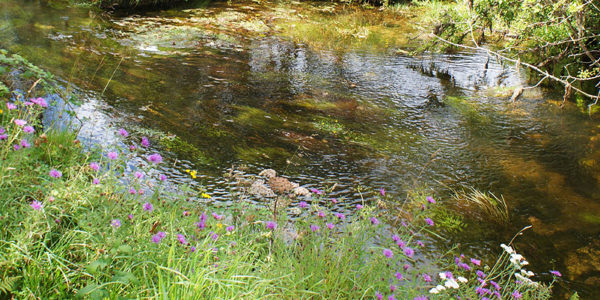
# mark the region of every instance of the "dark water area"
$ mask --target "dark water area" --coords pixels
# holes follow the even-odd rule
[[[383,186],[391,199],[404,199],[406,192],[414,188],[425,189],[449,205],[451,190],[469,186],[503,196],[510,210],[510,224],[504,227],[466,220],[467,230],[450,239],[481,255],[500,252],[499,243],[508,241],[522,227],[532,224],[533,228],[517,240],[516,246],[531,262],[539,280],[550,280],[549,270],[560,270],[566,276],[558,284],[564,292],[574,290],[591,299],[600,297],[595,287],[600,285],[600,164],[600,131],[598,117],[588,115],[571,102],[560,108],[561,96],[537,89],[529,90],[515,103],[510,102],[511,88],[525,83],[526,74],[481,53],[436,54],[411,57],[400,54],[391,48],[377,49],[360,48],[322,49],[286,37],[276,29],[285,16],[303,9],[253,3],[194,5],[126,16],[38,1],[0,0],[0,47],[19,54],[56,75],[65,88],[73,90],[84,102],[77,110],[81,123],[80,139],[114,148],[128,142],[116,136],[116,128],[126,128],[136,137],[149,135],[154,146],[173,163],[163,167],[173,180],[204,188],[213,196],[212,201],[226,201],[233,188],[222,175],[233,165],[251,175],[270,167],[306,187],[325,188],[338,184],[329,196],[341,199],[338,209],[342,211],[365,198],[372,200]],[[185,169],[198,170],[198,178],[192,181]]]

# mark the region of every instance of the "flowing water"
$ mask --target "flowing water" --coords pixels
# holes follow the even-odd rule
[[[559,269],[567,276],[559,285],[592,298],[600,296],[594,287],[600,285],[600,164],[600,131],[598,117],[588,115],[573,103],[560,108],[561,96],[535,89],[528,91],[518,102],[510,103],[510,88],[524,83],[524,74],[481,53],[464,53],[408,57],[384,45],[390,36],[377,36],[361,28],[339,33],[354,41],[343,47],[318,47],[313,42],[284,34],[290,30],[302,30],[299,24],[286,25],[286,18],[307,19],[308,10],[331,10],[324,4],[261,4],[246,2],[194,5],[127,16],[109,15],[85,8],[68,8],[54,2],[0,0],[0,47],[19,54],[56,75],[65,88],[73,90],[84,102],[76,111],[83,121],[79,138],[117,148],[125,142],[114,134],[116,128],[127,128],[134,136],[149,135],[155,147],[176,163],[162,168],[176,181],[200,185],[213,195],[214,201],[225,201],[232,188],[222,175],[233,165],[251,175],[269,167],[310,188],[336,187],[329,196],[340,198],[339,211],[351,206],[364,197],[371,200],[382,186],[392,199],[414,188],[426,188],[448,204],[450,191],[466,186],[504,196],[510,210],[510,224],[504,227],[465,220],[469,227],[451,242],[460,242],[477,254],[499,253],[498,243],[507,241],[521,228],[532,223],[535,227],[517,240],[516,246],[529,258],[540,280],[549,280],[548,269]],[[192,181],[184,170],[198,170],[198,178]],[[406,20],[397,19],[393,26],[409,28]]]

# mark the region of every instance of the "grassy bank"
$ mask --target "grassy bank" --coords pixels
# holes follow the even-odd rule
[[[346,299],[379,298],[393,299],[502,298],[544,299],[549,297],[552,284],[546,285],[532,281],[536,276],[527,270],[527,261],[509,246],[498,247],[499,256],[486,258],[464,257],[458,249],[441,256],[434,251],[434,241],[442,238],[437,233],[437,219],[431,219],[430,209],[439,205],[432,197],[416,194],[395,214],[365,204],[349,208],[347,216],[335,211],[326,191],[313,190],[311,197],[297,200],[288,207],[270,209],[246,203],[241,195],[232,195],[231,206],[206,205],[189,199],[210,198],[210,191],[196,190],[186,186],[174,186],[174,193],[164,188],[171,180],[156,170],[157,165],[166,163],[159,153],[150,152],[148,145],[155,142],[144,137],[130,135],[126,129],[118,129],[125,146],[105,148],[101,145],[80,145],[75,133],[42,125],[40,116],[55,104],[43,97],[49,93],[60,93],[49,82],[41,83],[34,74],[49,76],[19,58],[3,53],[0,58],[3,85],[7,91],[0,99],[0,298],[35,299],[91,298],[159,298],[188,299],[237,298],[252,299],[261,298],[292,299],[305,298]],[[130,164],[134,158],[144,158],[143,163]],[[294,209],[301,212],[299,217],[291,218]],[[382,189],[380,198],[387,197]]]

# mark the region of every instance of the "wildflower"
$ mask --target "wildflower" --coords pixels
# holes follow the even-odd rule
[[[24,132],[29,133],[33,133],[35,131],[33,127],[31,126],[25,126],[23,129]]]
[[[396,290],[396,286],[394,285],[390,285],[390,291],[393,292]]]
[[[485,278],[485,274],[480,270],[477,270],[476,273],[477,276],[481,278]]]
[[[318,217],[322,218],[325,217],[325,213],[322,211],[320,211],[317,213]]]
[[[550,273],[555,276],[558,277],[562,277],[562,275],[559,271],[553,270],[551,270]]]
[[[319,230],[320,228],[319,226],[315,225],[310,225],[310,228],[312,232],[315,232]]]
[[[404,270],[407,271],[410,269],[410,265],[408,264],[404,264],[403,267]]]
[[[10,110],[16,109],[17,107],[15,104],[7,102],[7,109]]]
[[[49,202],[51,202],[55,201],[55,198],[52,196],[51,195],[48,199]]]
[[[91,162],[89,165],[89,167],[95,171],[98,171],[100,167],[99,168],[99,164],[95,162]]]
[[[356,207],[357,210],[359,210],[363,208],[363,205],[357,204]]]
[[[118,153],[114,152],[108,152],[107,157],[108,155],[108,158],[112,160],[116,160],[118,156]]]
[[[184,216],[190,216],[191,214],[189,211],[185,210],[184,210],[182,214]]]
[[[162,173],[159,177],[160,180],[164,182],[165,181],[167,180],[167,177],[163,174]]]
[[[166,233],[164,232],[158,232],[158,233],[152,236],[152,242],[156,243],[156,244],[160,243],[163,238],[166,237]]]
[[[427,275],[429,274],[424,273],[422,276],[425,282],[431,282],[432,280],[431,276]]]
[[[304,201],[302,201],[299,203],[299,207],[301,208],[305,208],[309,205]]]
[[[130,151],[134,151],[136,149],[135,145],[130,145],[129,147]]]
[[[202,221],[196,223],[196,225],[199,229],[203,229],[207,226],[206,225],[205,221],[200,220]]]
[[[345,220],[345,215],[341,213],[335,213],[334,215],[340,219],[341,220]]]
[[[201,196],[204,198],[209,199],[212,197],[208,194],[203,192],[202,194],[201,192]]]
[[[465,270],[470,271],[471,269],[471,267],[465,263],[460,263],[458,264],[457,265],[457,266],[464,269]]]
[[[381,196],[385,196],[386,194],[386,192],[384,188],[380,188],[380,190],[379,191]]]
[[[326,227],[329,229],[333,229],[335,227],[334,224],[330,223],[326,223]]]
[[[413,249],[409,247],[405,247],[404,250],[404,254],[409,257],[412,258],[414,254],[414,250]]]
[[[481,265],[481,260],[476,260],[478,259],[471,258],[470,260],[472,264],[479,266]]]
[[[318,195],[322,195],[324,192],[315,188],[311,188],[310,190],[311,192],[316,194]]]
[[[277,225],[276,223],[271,221],[267,221],[266,224],[266,228],[272,230],[276,229]]]
[[[30,205],[34,210],[39,210],[43,207],[42,206],[41,202],[37,201],[34,200]]]
[[[418,246],[423,247],[424,247],[424,243],[420,240],[419,239],[416,243]]]
[[[515,299],[520,299],[522,298],[522,294],[517,290],[516,290],[510,295]]]
[[[20,142],[21,147],[26,148],[32,147],[31,146],[27,140],[26,139],[22,139]]]
[[[8,136],[7,134],[0,134],[0,140],[5,140],[9,137]]]
[[[1,134],[5,133],[5,129],[1,127],[0,128],[0,134]]]
[[[151,203],[147,202],[143,204],[143,208],[145,212],[146,211],[151,212],[153,209],[153,205]]]
[[[221,220],[223,217],[223,215],[219,215],[216,213],[212,213],[213,218],[215,218],[217,220]]]
[[[403,276],[400,272],[397,272],[393,275],[395,276],[397,280],[402,280]]]
[[[514,249],[511,247],[504,244],[499,245],[509,254],[513,254],[514,253]]]
[[[26,106],[32,106],[33,104],[33,103],[29,101],[26,101],[22,103]]]
[[[149,145],[149,141],[147,137],[142,137],[141,140],[141,145],[144,147],[149,147],[150,143]]]
[[[217,234],[213,232],[211,232],[211,237],[215,242],[218,238],[218,234]]]
[[[131,194],[133,195],[137,194],[137,192],[135,188],[134,187],[130,187],[128,191],[130,195]]]
[[[445,272],[441,272],[437,275],[439,275],[440,279],[445,280],[447,277]]]
[[[151,162],[155,164],[161,163],[163,159],[162,158],[160,154],[154,153],[156,154],[149,155],[147,159]]]
[[[437,203],[436,202],[433,197],[429,196],[425,199],[430,203],[433,204]]]
[[[31,102],[45,108],[49,106],[44,98],[33,98],[29,100]]]
[[[429,293],[433,294],[437,294],[441,291],[446,289],[445,287],[441,285],[437,285],[437,286],[429,290]]]
[[[500,290],[501,289],[499,285],[494,281],[491,280],[490,283],[496,290]]]
[[[92,181],[93,184],[96,185],[100,183],[100,180],[98,178],[94,178]]]
[[[339,201],[335,198],[332,198],[330,199],[333,204],[337,204],[338,202]]]
[[[227,233],[228,232],[232,232],[235,228],[234,226],[229,226],[227,227],[226,228]]]
[[[404,249],[406,245],[406,243],[402,240],[398,240],[396,243],[399,248]]]
[[[129,220],[132,220],[134,216],[132,215],[134,214],[129,214],[128,217]]]
[[[13,146],[15,151],[20,149],[22,147],[18,144],[16,144]]]
[[[459,276],[457,279],[459,282],[464,283],[468,282],[468,279],[464,278],[466,277]]]
[[[188,243],[185,238],[185,236],[181,234],[177,234],[177,240],[183,245],[189,244]]]
[[[54,178],[58,178],[62,177],[62,173],[59,171],[55,169],[53,169],[49,172],[49,176],[50,176]]]
[[[389,296],[388,295],[388,300],[395,300],[396,299],[394,295],[393,294]]]
[[[434,224],[433,220],[429,219],[431,218],[426,218],[425,221],[429,226],[433,226]]]
[[[140,172],[136,171],[134,175],[135,175],[136,178],[140,179],[144,177],[144,174]]]
[[[425,296],[421,295],[416,297],[412,300],[427,300],[429,299]]]
[[[203,212],[200,217],[199,216],[200,221],[205,222],[207,219],[206,212]]]
[[[113,219],[111,222],[111,226],[115,227],[113,228],[117,228],[121,227],[121,221],[118,219]]]
[[[375,295],[378,300],[382,300],[383,299],[383,295],[381,293],[377,292],[376,291]]]
[[[17,126],[22,127],[27,123],[25,120],[17,119],[15,119],[14,122]]]
[[[372,217],[370,220],[373,225],[377,225],[379,224],[379,220],[375,217]]]
[[[195,252],[196,251],[196,247],[195,246],[191,246],[190,249],[191,252]]]
[[[118,131],[118,132],[121,136],[126,137],[128,136],[128,132],[125,129],[121,128]]]
[[[447,279],[444,284],[447,288],[451,288],[458,289],[459,287],[458,283],[453,279]]]

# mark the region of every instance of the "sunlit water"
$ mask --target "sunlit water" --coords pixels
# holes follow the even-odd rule
[[[81,124],[80,138],[88,144],[96,142],[111,148],[122,147],[127,142],[115,135],[116,128],[124,127],[138,137],[151,131],[179,137],[187,146],[170,147],[153,139],[153,145],[171,161],[162,171],[170,174],[172,180],[204,187],[216,201],[225,201],[233,188],[222,175],[233,165],[252,175],[265,168],[272,168],[304,186],[322,188],[338,185],[329,196],[343,199],[337,209],[344,210],[364,197],[371,200],[382,186],[392,198],[402,198],[407,190],[417,187],[430,189],[438,198],[449,199],[450,190],[470,186],[504,196],[510,208],[511,224],[506,228],[473,224],[452,242],[460,242],[481,254],[499,251],[498,244],[511,238],[520,228],[533,223],[534,227],[516,242],[544,281],[550,278],[546,270],[557,269],[566,274],[567,286],[590,297],[599,296],[594,288],[600,281],[599,241],[600,215],[598,180],[598,121],[568,103],[563,110],[556,104],[560,97],[534,90],[514,104],[509,101],[510,93],[496,97],[498,90],[523,83],[520,72],[480,53],[407,57],[389,51],[318,50],[272,34],[245,34],[221,27],[208,32],[196,28],[176,31],[179,26],[232,12],[248,13],[266,8],[252,3],[231,5],[217,4],[199,11],[176,9],[126,17],[99,15],[86,9],[53,7],[34,1],[1,1],[0,6],[0,45],[51,71],[63,82],[63,87],[75,90],[84,103],[77,109]],[[186,169],[199,170],[195,182],[185,173]],[[159,30],[170,25],[171,34]]]

